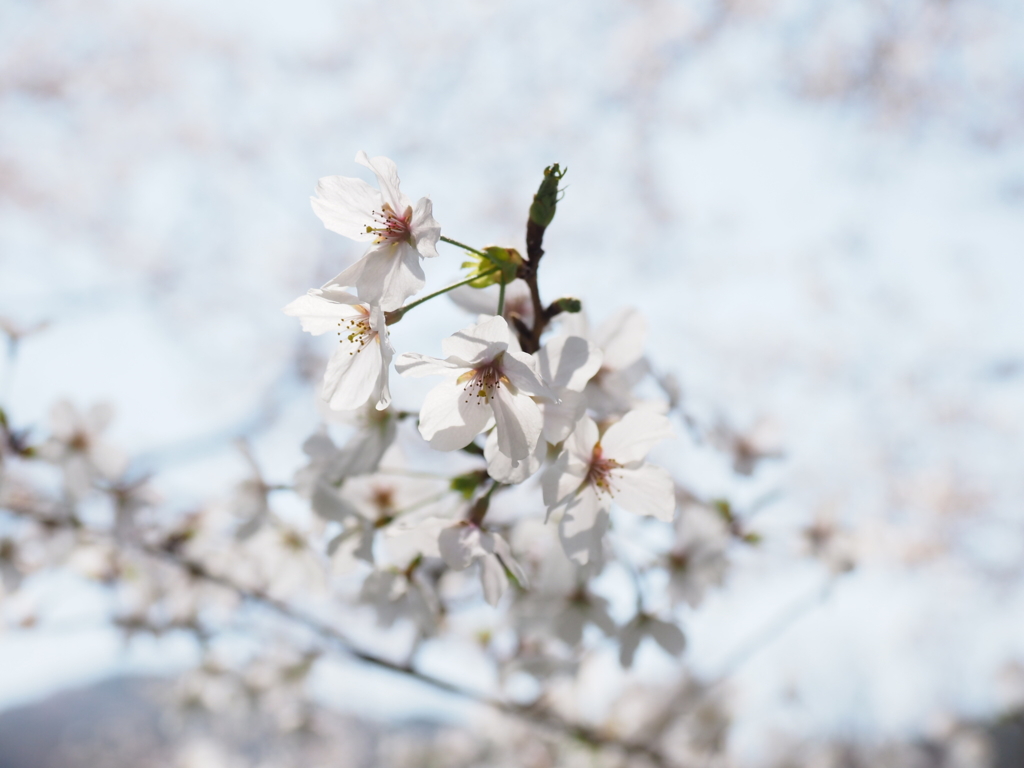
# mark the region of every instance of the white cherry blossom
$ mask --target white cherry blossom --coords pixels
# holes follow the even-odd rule
[[[335,488],[346,478],[376,472],[385,454],[395,441],[398,431],[398,413],[391,407],[382,410],[376,409],[376,404],[368,401],[363,407],[352,411],[331,411],[323,399],[318,397],[317,402],[324,405],[322,415],[333,421],[355,428],[355,433],[340,447],[334,443],[324,425],[303,443],[302,450],[309,458],[309,463],[296,472],[293,482],[296,492],[308,499],[321,481]]]
[[[395,362],[399,374],[418,377],[442,374],[447,379],[428,393],[422,406],[419,427],[421,434],[435,450],[452,451],[465,447],[494,421],[497,435],[498,450],[510,459],[513,468],[533,454],[541,435],[543,422],[540,410],[530,395],[557,399],[541,381],[533,358],[523,352],[503,317],[492,317],[444,339],[441,346],[448,359],[443,360],[415,353],[401,354]]]
[[[549,340],[537,354],[538,365],[542,378],[559,400],[541,402],[544,419],[544,437],[549,443],[556,444],[565,440],[586,412],[587,402],[583,392],[589,381],[600,369],[604,358],[601,349],[579,336],[559,335]]]
[[[486,601],[493,606],[497,604],[508,587],[507,568],[524,589],[528,586],[526,574],[515,560],[507,543],[500,535],[486,531],[469,521],[464,520],[442,530],[438,539],[440,554],[448,566],[456,570],[462,570],[479,561],[481,580]]]
[[[675,510],[674,483],[670,474],[662,468],[645,463],[646,454],[658,442],[673,435],[667,418],[648,409],[630,412],[601,435],[595,422],[585,416],[565,443],[563,451],[543,476],[543,492],[549,515],[556,511],[563,511],[559,532],[567,554],[578,563],[585,564],[598,545],[607,523],[607,513],[613,501],[630,513],[671,521]]]
[[[40,456],[61,466],[64,472],[65,489],[73,497],[78,498],[88,492],[94,480],[115,481],[128,467],[128,457],[116,447],[104,440],[102,436],[113,417],[113,407],[104,403],[95,404],[84,414],[68,401],[63,400],[56,403],[50,412],[51,437],[39,449]]]
[[[588,406],[602,419],[622,414],[632,409],[637,403],[632,390],[649,372],[649,366],[643,352],[647,336],[647,322],[643,315],[633,308],[627,306],[610,317],[595,330],[590,328],[586,314],[582,312],[570,315],[562,321],[563,333],[585,337],[603,353],[601,366],[588,383],[584,391]]]
[[[399,187],[400,182],[394,162],[385,157],[370,158],[361,150],[354,160],[373,171],[378,180],[379,191],[360,179],[338,176],[323,177],[319,180],[315,197],[311,198],[313,209],[326,228],[357,241],[371,242],[371,246],[364,256],[329,282],[327,286],[355,286],[361,299],[390,310],[401,306],[405,299],[423,287],[426,279],[419,259],[437,256],[436,244],[440,236],[440,227],[432,215],[432,201],[427,197],[420,198],[414,205]]]
[[[379,305],[368,305],[355,296],[340,290],[328,288],[323,290],[313,289],[284,307],[285,314],[300,318],[303,330],[315,335],[334,332],[339,343],[327,366],[323,382],[322,396],[334,410],[354,410],[372,401],[380,411],[388,407],[391,399],[388,383],[388,373],[394,351],[390,343],[383,311]]]

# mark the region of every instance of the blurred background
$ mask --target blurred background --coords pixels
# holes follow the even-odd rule
[[[0,5],[0,311],[14,350],[3,366],[2,405],[23,424],[45,424],[53,400],[110,401],[118,411],[109,436],[131,452],[169,506],[183,509],[229,491],[248,471],[233,442],[242,435],[281,482],[302,462],[301,442],[319,423],[307,372],[319,350],[280,309],[360,256],[359,246],[325,230],[307,202],[320,175],[361,175],[351,160],[359,149],[395,159],[409,196],[429,194],[445,234],[471,244],[521,244],[527,207],[545,165],[567,165],[566,193],[546,240],[546,295],[578,295],[597,321],[630,304],[651,319],[649,354],[657,369],[677,375],[691,410],[730,439],[777,456],[748,478],[696,454],[674,457],[673,469],[702,493],[779,496],[757,520],[765,545],[689,620],[687,660],[699,674],[735,668],[731,752],[754,766],[781,741],[931,739],[955,720],[988,723],[1024,704],[1024,493],[1024,7],[1012,0],[573,0],[564,2],[296,0],[288,4],[183,0],[1,0]],[[46,735],[89,712],[121,723],[135,696],[188,666],[192,651],[174,638],[131,641],[103,624],[103,597],[55,576],[29,589],[34,626],[18,626],[19,604],[0,604],[0,766],[98,764],[50,756]],[[459,720],[459,705],[392,679],[342,667],[320,692],[342,718]],[[837,583],[784,555],[793,526],[844,525],[857,532],[858,568]],[[396,347],[432,353],[465,315],[447,304],[395,329]],[[428,266],[428,287],[456,277],[461,255],[448,247]],[[742,640],[764,631],[757,653],[745,659]],[[194,764],[229,764],[202,745]],[[790,604],[799,616],[773,631],[773,619]]]

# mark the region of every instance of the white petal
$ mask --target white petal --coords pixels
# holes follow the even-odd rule
[[[418,252],[406,242],[383,243],[370,249],[361,260],[362,266],[355,278],[355,282],[360,298],[372,304],[378,304],[385,310],[397,309],[404,303],[405,299],[419,291],[425,285],[425,277]],[[356,269],[354,265],[345,272]]]
[[[684,634],[678,626],[656,619],[648,618],[646,630],[665,651],[674,656],[678,656],[683,652],[686,643]]]
[[[86,431],[91,435],[95,435],[104,431],[114,418],[114,409],[112,405],[108,403],[96,403],[86,412],[84,420]]]
[[[343,522],[352,516],[358,517],[358,511],[340,495],[337,489],[323,482],[318,482],[313,492],[311,500],[311,507],[316,514],[325,519],[339,522]]]
[[[649,410],[638,410],[629,411],[621,420],[610,427],[601,438],[602,453],[605,457],[626,464],[641,461],[656,443],[673,436],[670,421],[665,416]]]
[[[508,579],[503,567],[496,556],[490,555],[479,559],[481,578],[485,599],[491,606],[496,606],[508,587]]]
[[[581,490],[576,496],[572,497],[559,524],[559,536],[566,555],[577,564],[585,565],[592,560],[598,558],[602,539],[608,523],[608,514],[603,502],[589,484]]]
[[[436,245],[440,237],[441,228],[432,215],[432,201],[425,196],[417,202],[414,208],[410,227],[414,245],[422,257],[431,258],[438,256]]]
[[[487,470],[490,477],[502,483],[511,484],[518,484],[523,482],[535,473],[539,469],[547,449],[546,441],[538,440],[537,447],[528,459],[524,461],[519,461],[514,465],[512,459],[499,451],[497,432],[492,430],[486,441],[484,456],[488,463]]]
[[[60,441],[67,442],[84,426],[76,408],[68,400],[62,400],[57,402],[51,407],[49,416],[51,432]]]
[[[355,158],[356,162],[372,170],[377,178],[383,200],[388,203],[396,213],[403,214],[409,203],[408,198],[400,192],[400,181],[395,163],[387,157],[381,156],[369,158],[365,152],[360,149]]]
[[[574,431],[566,441],[564,447],[573,461],[589,466],[592,460],[594,448],[599,438],[599,431],[594,421],[585,415],[578,423]]]
[[[548,516],[558,507],[568,503],[576,492],[581,489],[589,470],[589,463],[580,462],[574,459],[571,453],[563,448],[557,459],[548,467],[542,478],[543,499],[548,508]]]
[[[400,375],[414,377],[423,377],[437,375],[453,375],[457,377],[470,369],[457,363],[428,356],[417,353],[402,353],[395,361],[395,368]]]
[[[544,419],[544,429],[543,434],[546,441],[553,444],[563,442],[572,432],[586,411],[586,400],[583,394],[569,389],[557,390],[560,399],[558,403],[544,402],[539,403]]]
[[[361,319],[366,317],[366,313],[355,306],[361,303],[357,297],[339,290],[334,290],[329,293],[336,300],[328,300],[321,290],[311,289],[307,294],[296,299],[282,309],[286,315],[299,318],[304,331],[317,335],[332,331],[337,332],[344,327],[344,321],[351,319]],[[343,303],[336,299],[346,299]]]
[[[476,526],[463,523],[455,524],[441,530],[438,536],[438,548],[441,556],[449,567],[458,570],[464,569],[470,565],[474,559],[484,557],[488,554],[480,544],[480,529]]]
[[[528,577],[525,572],[513,557],[509,546],[505,539],[498,534],[486,533],[481,536],[481,544],[500,558],[502,563],[512,574],[523,589],[529,589]]]
[[[382,208],[382,195],[361,179],[338,176],[320,178],[316,190],[317,197],[310,197],[313,210],[329,230],[358,241],[374,240],[375,235],[366,231],[367,226],[373,225],[372,211]]]
[[[437,386],[427,394],[421,409],[419,431],[435,450],[446,451],[457,450],[466,446],[485,428],[492,414],[492,408],[475,395],[467,395],[463,387],[454,381],[447,381]]]
[[[607,320],[594,335],[594,339],[604,352],[603,366],[610,370],[619,370],[632,364],[643,356],[647,333],[646,321],[643,315],[633,308],[625,308]]]
[[[513,392],[506,386],[497,386],[493,393],[491,405],[494,414],[499,451],[512,459],[513,465],[528,458],[536,450],[543,426],[543,420],[539,407],[528,395]]]
[[[536,366],[536,362],[533,357],[518,350],[518,342],[514,348],[511,346],[503,356],[501,366],[502,371],[517,388],[531,395],[557,400],[557,396],[542,381]]]
[[[381,358],[380,363],[380,371],[378,379],[376,410],[384,410],[390,405],[391,399],[389,380],[390,367],[394,353],[394,349],[390,342],[390,338],[387,329],[384,313],[380,306],[373,306],[371,310],[370,324],[372,329],[377,332],[377,337],[373,343],[377,343],[380,347]]]
[[[503,317],[495,316],[461,330],[442,341],[442,352],[447,357],[455,357],[471,363],[478,363],[492,359],[498,354],[508,349],[511,337],[507,323]]]
[[[589,379],[595,375],[601,366],[603,358],[601,350],[579,336],[567,336],[561,335],[550,340],[537,354],[538,367],[542,378],[551,388],[567,388],[581,393]]]
[[[129,463],[129,457],[119,449],[109,443],[97,440],[93,438],[88,453],[89,460],[102,477],[112,480],[119,478],[127,468]]]
[[[372,338],[363,346],[349,341],[343,336],[342,341],[328,363],[323,382],[322,397],[327,400],[332,410],[351,410],[364,405],[373,395],[379,395],[382,366],[382,356],[381,347],[376,338]]]
[[[637,515],[654,517],[670,523],[675,515],[676,505],[674,481],[668,471],[660,467],[645,464],[639,467],[615,469],[609,474],[613,500],[625,510]]]
[[[639,616],[627,625],[623,629],[620,635],[620,663],[624,668],[628,668],[632,666],[636,651],[640,642],[644,636],[644,626]]]

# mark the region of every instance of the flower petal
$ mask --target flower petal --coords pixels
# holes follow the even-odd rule
[[[610,370],[620,370],[634,363],[642,357],[647,334],[647,325],[644,316],[634,308],[628,307],[621,310],[602,324],[593,337],[595,342],[602,348],[604,355],[603,366]]]
[[[338,331],[344,320],[366,317],[365,311],[353,306],[360,304],[360,300],[355,296],[336,289],[326,292],[316,289],[311,289],[307,294],[296,299],[282,309],[286,315],[299,318],[304,331],[317,336],[329,331]],[[325,296],[331,295],[331,301]]]
[[[560,398],[558,403],[547,402],[543,401],[539,403],[544,419],[544,429],[543,434],[546,441],[553,444],[563,442],[572,432],[586,411],[586,400],[583,394],[569,389],[558,390]]]
[[[485,428],[492,414],[492,408],[480,398],[467,396],[462,386],[452,380],[441,383],[427,394],[420,412],[419,431],[435,450],[446,451],[457,450],[466,446]]]
[[[479,559],[481,581],[486,602],[492,606],[496,606],[507,589],[508,585],[508,579],[504,569],[498,558],[492,555],[488,555]]]
[[[323,380],[322,397],[328,401],[332,410],[351,410],[364,405],[373,396],[379,393],[380,378],[382,373],[382,349],[376,338],[372,338],[362,345],[357,342],[349,342],[346,337],[342,337],[342,342],[329,361]]]
[[[516,388],[534,396],[543,397],[553,400],[558,400],[557,395],[548,388],[541,379],[537,367],[536,362],[533,357],[518,350],[518,342],[513,349],[512,345],[503,356],[501,364],[502,371]]]
[[[436,245],[440,237],[441,227],[432,215],[432,201],[426,197],[418,199],[413,211],[410,227],[414,245],[422,257],[431,258],[438,256]]]
[[[550,340],[537,354],[539,372],[544,382],[554,388],[567,388],[580,393],[586,384],[600,369],[603,359],[602,351],[581,337],[560,335]]]
[[[654,517],[670,523],[675,515],[676,505],[674,481],[668,471],[660,467],[645,464],[636,468],[624,468],[612,470],[610,480],[613,500],[625,510],[637,515]]]
[[[527,460],[513,463],[512,459],[499,451],[497,433],[495,429],[488,436],[485,447],[484,456],[488,463],[487,470],[490,477],[502,483],[511,484],[518,484],[523,482],[535,473],[542,463],[547,446],[545,441],[538,440],[537,447]]]
[[[491,403],[494,414],[499,451],[511,459],[513,466],[526,459],[536,450],[543,426],[543,418],[537,405],[528,395],[512,392],[507,386],[497,386],[493,393]]]
[[[503,317],[495,316],[465,328],[442,341],[442,352],[447,357],[456,357],[471,363],[479,363],[490,360],[509,348],[510,334],[507,323]]]
[[[508,569],[521,587],[525,589],[529,589],[529,582],[526,573],[514,558],[507,542],[501,535],[493,533],[486,533],[481,536],[481,544],[487,549],[499,557],[504,567]]]
[[[642,461],[656,443],[673,436],[670,421],[666,416],[647,409],[639,409],[628,412],[620,421],[610,426],[600,440],[604,456],[624,464]]]
[[[446,360],[442,360],[417,353],[402,353],[395,361],[396,370],[400,375],[414,377],[423,377],[435,375],[460,375],[468,369],[463,365]]]
[[[568,502],[570,496],[579,489],[586,475],[586,470],[572,472],[569,463],[569,455],[563,450],[554,462],[550,464],[543,474],[541,480],[542,491],[544,503],[548,506],[548,519],[553,510],[563,504]]]
[[[608,513],[592,487],[588,486],[572,498],[559,525],[559,538],[568,558],[579,565],[585,565],[600,558],[603,537],[608,525]]]
[[[648,633],[665,651],[674,656],[679,656],[684,650],[686,643],[685,635],[677,625],[649,617],[646,628]]]
[[[407,298],[421,289],[425,283],[425,277],[418,252],[406,242],[383,243],[370,249],[361,260],[362,266],[355,278],[355,282],[360,298],[372,304],[378,304],[385,310],[392,310],[401,306]],[[345,272],[354,271],[356,264]]]
[[[599,438],[599,431],[596,424],[591,418],[584,416],[578,423],[574,431],[565,442],[564,448],[572,461],[589,467],[593,456],[594,448]]]
[[[373,240],[375,235],[366,231],[373,221],[372,212],[382,207],[382,195],[361,179],[338,176],[330,176],[319,179],[316,190],[316,197],[311,197],[312,208],[327,229],[357,241],[366,241]]]
[[[360,150],[355,157],[355,161],[373,171],[377,178],[380,191],[383,201],[389,204],[393,211],[402,214],[409,205],[409,199],[400,192],[400,181],[395,163],[389,158],[382,156],[369,158],[365,151]]]

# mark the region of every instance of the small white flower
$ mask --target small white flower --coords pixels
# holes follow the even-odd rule
[[[411,513],[420,512],[419,518],[435,510],[436,505],[448,492],[448,484],[441,480],[402,476],[385,472],[376,474],[359,476],[345,480],[339,489],[321,483],[312,496],[312,509],[324,519],[341,522],[346,529],[330,543],[328,551],[331,555],[342,542],[351,541],[351,556],[371,563],[375,563],[374,546],[377,532],[388,529],[396,520],[407,518]],[[405,558],[405,564],[412,560],[412,556]]]
[[[562,452],[543,477],[543,492],[549,515],[556,510],[564,510],[559,532],[568,556],[583,565],[596,548],[607,522],[607,512],[613,501],[630,513],[671,521],[675,510],[674,484],[670,474],[662,468],[644,463],[644,458],[655,443],[673,435],[667,417],[646,410],[630,411],[601,436],[592,418],[584,417],[566,441]]]
[[[695,608],[699,606],[708,590],[723,583],[728,569],[727,549],[730,543],[730,533],[720,514],[684,491],[677,494],[680,510],[676,522],[676,541],[667,556],[667,569],[669,577],[668,592],[673,605],[684,602]]]
[[[299,494],[307,498],[311,496],[318,484],[322,482],[335,488],[347,477],[369,474],[377,471],[384,455],[394,442],[398,431],[398,420],[396,412],[390,408],[379,410],[369,402],[360,409],[348,412],[331,412],[336,417],[340,417],[358,429],[341,448],[336,445],[325,428],[321,428],[303,443],[302,450],[310,459],[308,464],[296,472],[293,484]]]
[[[632,409],[637,403],[632,390],[649,372],[649,366],[644,356],[644,347],[647,335],[647,323],[643,315],[634,308],[624,308],[608,319],[596,330],[590,330],[586,315],[582,312],[568,316],[562,323],[565,333],[585,337],[602,352],[602,362],[600,368],[588,383],[584,391],[588,406],[598,414],[598,418],[620,415]]]
[[[440,227],[433,217],[431,200],[424,196],[413,206],[409,198],[400,191],[398,174],[394,162],[385,157],[370,158],[361,150],[354,160],[373,171],[378,178],[379,192],[360,179],[338,176],[322,177],[317,184],[317,196],[311,199],[314,211],[328,229],[355,240],[371,242],[371,247],[361,259],[329,282],[328,286],[355,286],[361,299],[389,310],[400,307],[405,299],[423,287],[425,279],[419,258],[437,256],[436,244],[440,236]]]
[[[541,382],[533,358],[522,352],[503,317],[492,317],[455,334],[442,342],[442,349],[448,359],[443,360],[413,353],[401,354],[396,361],[396,370],[403,375],[416,376],[444,375],[448,379],[429,392],[422,406],[419,427],[421,435],[437,450],[452,451],[465,447],[493,421],[496,427],[498,450],[510,459],[513,468],[533,454],[541,435],[543,421],[540,409],[529,395],[557,398]]]
[[[380,411],[388,407],[391,399],[388,383],[388,373],[394,351],[390,343],[383,311],[379,305],[368,305],[355,296],[336,289],[311,289],[305,296],[301,296],[284,308],[285,314],[299,318],[304,330],[314,335],[335,332],[339,344],[326,367],[322,395],[333,410],[354,410],[372,401]]]
[[[60,401],[51,408],[50,417],[52,437],[40,447],[39,453],[42,458],[61,465],[64,472],[65,487],[70,495],[77,498],[88,492],[94,480],[115,481],[126,470],[128,463],[127,455],[100,437],[113,418],[113,408],[107,404],[96,404],[85,413],[80,413],[69,401]]]
[[[442,530],[438,538],[440,554],[448,566],[456,570],[463,570],[475,562],[480,563],[480,573],[485,599],[491,605],[495,607],[507,588],[508,579],[505,571],[506,567],[522,587],[527,588],[527,575],[514,559],[507,543],[500,535],[486,531],[469,521],[461,521]]]

